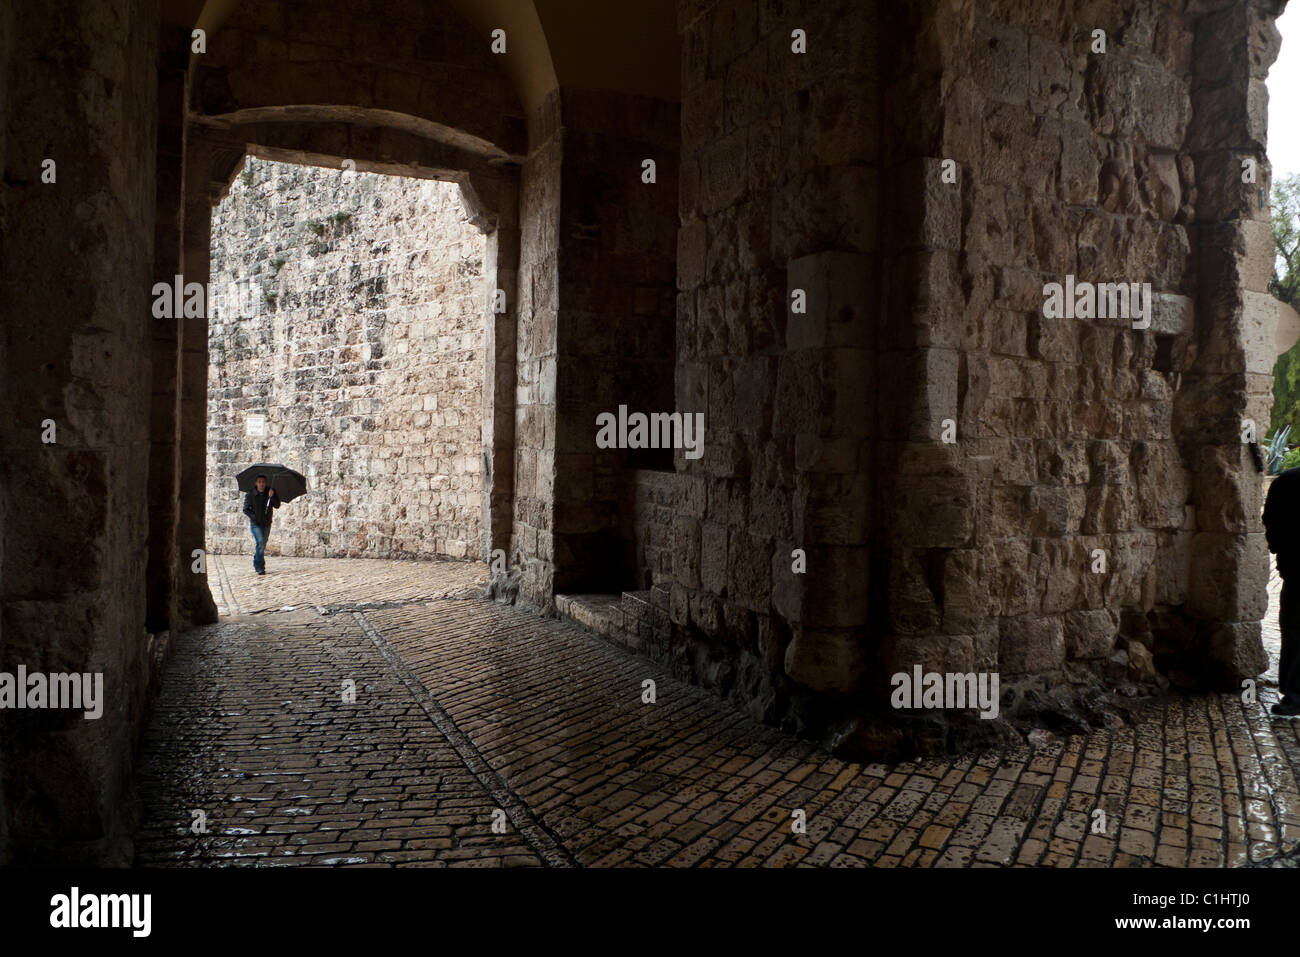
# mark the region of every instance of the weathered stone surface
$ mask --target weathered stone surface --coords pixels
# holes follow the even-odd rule
[[[646,565],[645,537],[659,533],[636,512],[639,477],[644,470],[668,471],[684,450],[667,448],[597,448],[595,419],[626,404],[628,413],[705,415],[704,432],[717,425],[712,401],[676,395],[673,368],[675,331],[674,252],[677,246],[678,146],[681,122],[678,104],[655,98],[564,88],[560,95],[561,184],[558,210],[557,301],[565,307],[556,324],[556,448],[575,455],[556,458],[553,486],[554,530],[557,542],[564,541],[573,560],[556,563],[556,587],[565,591],[611,591],[645,584],[654,571]],[[708,287],[713,348],[722,351],[753,333],[739,318],[747,313],[746,287],[729,276],[714,275]],[[771,377],[754,368],[747,379],[728,384],[726,419],[769,416]],[[714,151],[702,165],[702,196],[719,203],[718,193],[733,190],[735,179],[728,164],[743,162],[743,155]],[[611,170],[637,171],[646,157],[655,160],[655,183],[643,183],[638,175],[612,175]],[[710,467],[724,467],[723,455],[709,458]]]
[[[1268,293],[1274,267],[1274,258],[1276,248],[1271,221],[1252,219],[1241,224],[1245,248],[1245,254],[1241,265],[1243,289],[1249,292]]]
[[[954,549],[943,554],[942,577],[942,628],[945,634],[954,635],[972,633],[982,626],[990,612],[991,603],[987,589],[982,555],[977,549]]]
[[[1210,620],[1233,621],[1256,621],[1263,616],[1267,606],[1266,586],[1269,560],[1263,533],[1235,534],[1216,532],[1199,532],[1192,537],[1190,545],[1191,553],[1188,608],[1196,616]]]
[[[831,693],[848,693],[856,689],[866,670],[866,658],[859,633],[846,629],[819,629],[799,627],[786,651],[784,663],[785,673],[794,681],[812,690]]]
[[[1156,671],[1151,651],[1144,645],[1133,641],[1127,648],[1128,655],[1126,664],[1129,678],[1137,682],[1146,682],[1153,681],[1156,677]]]
[[[1000,620],[1000,635],[999,670],[1009,676],[1052,671],[1059,668],[1065,663],[1066,647],[1063,623],[1060,617],[1005,617]]]
[[[1243,314],[1241,320],[1246,372],[1270,375],[1277,360],[1276,336],[1278,317],[1278,303],[1270,293],[1245,288],[1243,292],[1244,300]]]
[[[957,673],[966,673],[977,670],[972,635],[893,635],[886,638],[884,644],[886,651],[884,678],[899,673],[906,673],[910,678],[916,665],[922,665],[922,672]]]
[[[1085,92],[1092,124],[1098,134],[1122,138],[1139,137],[1151,145],[1167,149],[1177,149],[1182,146],[1191,114],[1191,100],[1186,84],[1161,65],[1144,64],[1119,56],[1107,55],[1092,58],[1089,63]]]
[[[1063,617],[1064,634],[1067,656],[1072,659],[1099,659],[1109,657],[1113,651],[1118,630],[1118,615],[1107,609],[1088,609],[1066,612]]]
[[[963,547],[969,544],[973,522],[972,508],[973,493],[971,480],[964,476],[939,476],[912,477],[907,484],[904,497],[898,506],[912,524],[910,540],[921,547]]]
[[[554,539],[554,503],[539,495],[538,476],[554,478],[556,449],[558,266],[562,148],[559,127],[560,104],[558,95],[553,93],[530,116],[532,149],[520,173],[519,218],[521,237],[518,283],[518,319],[513,522],[509,562],[523,567],[520,594],[526,602],[544,608],[552,601],[555,570],[554,558],[542,558],[539,543]]]
[[[157,660],[144,624],[149,530],[147,503],[150,475],[152,334],[150,304],[158,191],[155,144],[159,106],[159,7],[141,0],[101,0],[51,11],[9,4],[0,14],[0,144],[4,159],[4,188],[0,192],[0,295],[6,312],[0,339],[0,669],[102,674],[102,718],[86,721],[79,712],[49,709],[14,711],[10,701],[0,719],[0,865],[129,865],[134,807],[133,755]],[[53,158],[57,180],[41,181]],[[65,58],[54,51],[83,51]]]
[[[1226,622],[1211,634],[1210,643],[1214,659],[1222,666],[1226,683],[1235,690],[1240,687],[1241,679],[1261,675],[1269,669],[1269,661],[1261,641],[1261,630],[1259,621]]]
[[[1193,327],[1193,304],[1191,298],[1167,293],[1154,294],[1152,303],[1151,330],[1156,333],[1167,335],[1181,335],[1191,331]]]

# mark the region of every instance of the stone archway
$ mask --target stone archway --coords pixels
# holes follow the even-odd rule
[[[487,365],[484,370],[482,533],[476,552],[485,560],[494,549],[509,551],[512,523],[515,356],[520,240],[518,199],[524,132],[516,95],[469,25],[449,9],[411,6],[407,16],[424,20],[423,31],[440,37],[439,57],[429,58],[416,44],[401,55],[380,56],[381,43],[352,43],[330,30],[331,16],[296,24],[288,37],[277,4],[242,4],[234,9],[186,74],[178,74],[184,49],[173,49],[166,58],[173,104],[183,113],[178,125],[160,136],[160,161],[181,166],[181,183],[160,176],[159,221],[180,224],[178,256],[158,256],[157,277],[169,281],[173,272],[206,286],[209,279],[211,207],[222,197],[245,155],[353,169],[457,182],[474,224],[486,234],[485,276],[488,290],[504,292],[504,311],[493,310],[494,296],[484,303]],[[217,620],[205,573],[192,571],[187,556],[204,547],[207,343],[206,318],[181,318],[175,328],[158,328],[154,335],[155,398],[150,493],[160,506],[151,512],[148,615],[151,631],[178,630]],[[175,402],[157,387],[175,382]]]
[[[222,197],[247,154],[269,159],[457,182],[474,223],[487,237],[484,266],[486,289],[504,291],[505,311],[494,311],[492,294],[482,304],[486,332],[483,407],[483,474],[481,538],[476,551],[485,561],[494,549],[509,549],[514,403],[515,288],[520,234],[517,225],[517,173],[511,165],[457,170],[449,150],[401,130],[365,128],[365,144],[346,126],[308,124],[274,128],[233,126],[218,132],[206,127],[191,131],[188,141],[187,171],[208,170],[208,176],[190,178],[186,201],[185,281],[209,284],[211,208]],[[179,546],[183,555],[204,545],[206,468],[194,455],[206,442],[207,318],[183,319],[181,363],[193,388],[182,388],[180,423]],[[206,575],[181,576],[191,596],[191,623],[215,620],[215,607],[207,611]],[[347,142],[347,156],[324,152],[340,141]],[[187,593],[183,584],[177,596]]]

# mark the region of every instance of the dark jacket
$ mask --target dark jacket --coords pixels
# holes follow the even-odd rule
[[[1273,479],[1267,495],[1262,518],[1269,550],[1277,555],[1277,566],[1279,574],[1284,578],[1300,578],[1300,468],[1292,468],[1283,472]]]
[[[269,528],[272,524],[273,514],[273,509],[278,509],[281,504],[279,495],[272,497],[268,509],[267,502],[270,486],[266,492],[259,493],[255,488],[251,489],[246,493],[242,511],[247,516],[256,524]]]

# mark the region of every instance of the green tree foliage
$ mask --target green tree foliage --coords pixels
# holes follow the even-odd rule
[[[1300,311],[1300,174],[1292,174],[1274,182],[1272,190],[1272,222],[1276,251],[1274,274],[1269,286],[1271,294]],[[1288,424],[1292,425],[1293,433],[1300,434],[1300,341],[1279,357],[1274,369],[1274,401],[1269,434]]]
[[[1270,290],[1274,296],[1300,310],[1300,174],[1292,174],[1275,183],[1272,192],[1272,223],[1276,249],[1274,276],[1270,283]]]

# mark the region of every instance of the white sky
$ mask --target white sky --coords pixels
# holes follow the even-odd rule
[[[1267,80],[1269,94],[1268,153],[1275,181],[1288,174],[1300,173],[1300,117],[1297,113],[1297,104],[1300,100],[1300,0],[1292,0],[1284,13],[1276,22],[1283,41],[1280,55],[1270,69]]]

